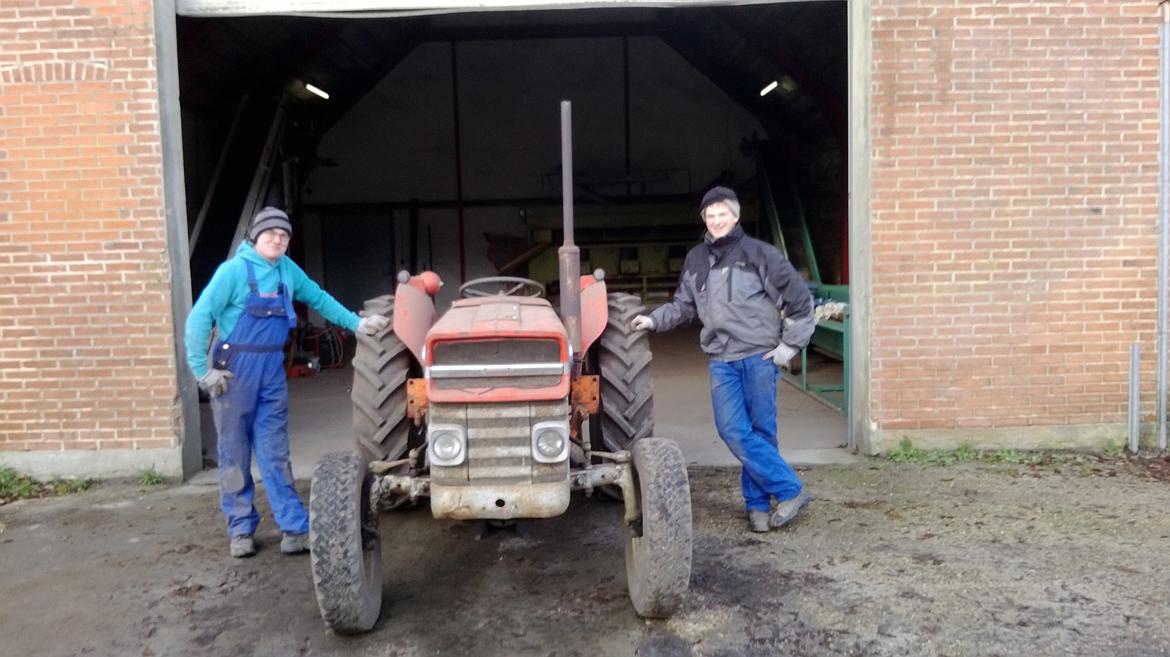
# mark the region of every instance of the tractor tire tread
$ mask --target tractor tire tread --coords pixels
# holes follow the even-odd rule
[[[639,440],[632,447],[641,514],[640,533],[635,544],[636,527],[632,527],[626,543],[627,578],[631,600],[638,615],[649,618],[668,618],[681,607],[688,589],[692,564],[693,521],[689,483],[685,460],[680,448],[674,441],[652,437]]]
[[[390,327],[375,335],[357,334],[357,346],[353,361],[354,375],[351,396],[353,407],[353,424],[359,450],[368,462],[375,460],[393,460],[403,457],[408,447],[411,422],[406,413],[407,403],[406,385],[413,362],[412,356]],[[365,315],[380,314],[393,318],[393,296],[386,295],[366,301]]]
[[[653,403],[653,380],[650,367],[652,360],[648,334],[643,331],[634,331],[630,326],[631,320],[646,309],[638,296],[624,293],[610,293],[608,297],[608,315],[607,324],[598,342],[597,357],[600,385],[601,408],[600,417],[601,442],[594,447],[613,451],[625,450],[632,442],[650,435],[654,428]]]
[[[310,559],[314,588],[322,617],[331,629],[339,633],[356,633],[368,631],[376,622],[380,613],[382,591],[380,546],[376,537],[372,546],[364,546],[363,529],[364,498],[367,473],[365,461],[357,453],[335,453],[327,455],[321,460],[313,473],[310,496]],[[369,561],[365,558],[367,549],[376,552]],[[376,512],[372,522],[376,528]]]

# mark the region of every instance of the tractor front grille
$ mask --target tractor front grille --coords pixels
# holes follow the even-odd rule
[[[448,485],[475,485],[541,483],[564,481],[568,472],[568,460],[554,464],[536,463],[532,457],[531,428],[538,422],[565,420],[569,414],[567,399],[549,402],[493,403],[469,404],[430,404],[427,421],[437,424],[457,424],[467,427],[467,458],[462,465],[450,467],[431,466],[431,477],[434,483]]]
[[[559,384],[566,370],[561,358],[561,343],[552,339],[493,339],[440,342],[434,346],[434,353],[428,375],[435,387],[441,389],[495,388],[502,387],[525,389],[550,387]]]

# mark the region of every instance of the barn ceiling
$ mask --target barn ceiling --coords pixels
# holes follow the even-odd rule
[[[181,99],[187,109],[204,115],[230,117],[245,95],[289,93],[288,112],[314,125],[316,134],[323,134],[417,46],[427,41],[467,41],[629,36],[658,36],[756,117],[771,136],[798,139],[811,134],[844,141],[847,80],[846,3],[842,1],[720,7],[659,9],[634,8],[458,14],[392,18],[346,18],[278,16],[215,18],[178,17]],[[325,103],[305,89],[306,82],[328,90],[332,97]],[[782,83],[776,90],[762,97],[759,89],[773,79]]]

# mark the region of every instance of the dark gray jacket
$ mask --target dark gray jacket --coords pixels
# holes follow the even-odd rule
[[[744,234],[738,224],[730,234],[717,240],[711,240],[709,233],[687,255],[674,299],[650,312],[656,332],[669,331],[698,317],[702,325],[700,348],[713,359],[723,361],[738,360],[774,349],[781,341],[797,349],[807,346],[815,327],[812,299],[806,283],[787,260],[771,245]]]

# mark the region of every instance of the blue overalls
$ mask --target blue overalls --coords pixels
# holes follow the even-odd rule
[[[308,516],[295,488],[290,462],[287,424],[288,400],[283,350],[289,331],[297,324],[291,297],[281,280],[275,294],[263,295],[259,293],[252,263],[245,260],[249,290],[244,310],[229,336],[215,343],[211,356],[211,366],[232,371],[234,375],[225,394],[211,400],[218,436],[219,480],[222,510],[226,517],[229,537],[254,534],[260,518],[253,504],[254,483],[251,473],[251,460],[254,453],[275,520],[283,532],[302,535],[308,531]]]

